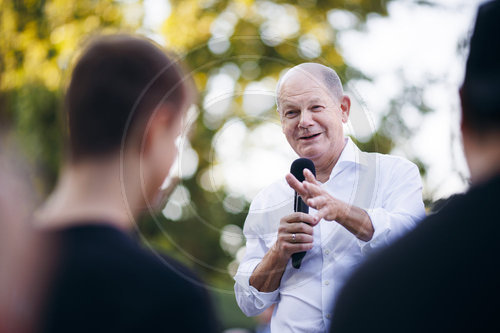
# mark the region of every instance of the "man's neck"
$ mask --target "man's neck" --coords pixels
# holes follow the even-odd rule
[[[464,147],[466,151],[466,156],[471,175],[471,181],[473,185],[485,182],[499,174],[500,174],[500,145],[498,144],[500,141],[500,131],[496,132],[486,133],[481,136],[464,137]]]
[[[329,180],[331,174],[333,169],[338,161],[344,149],[347,144],[347,139],[344,143],[339,149],[339,151],[335,152],[330,158],[324,161],[320,159],[314,162],[316,170],[316,178],[319,182],[324,183]]]
[[[488,153],[478,154],[475,158],[476,160],[470,165],[471,171],[471,181],[473,185],[485,182],[496,176],[500,174],[500,149],[496,148],[497,149],[492,149]]]
[[[129,196],[126,201],[122,194],[122,185],[120,179],[120,168],[118,162],[109,161],[104,163],[83,163],[76,165],[70,165],[64,170],[57,186],[46,202],[36,213],[36,225],[41,228],[60,228],[89,223],[96,224],[100,223],[113,225],[121,229],[129,229],[133,226],[134,218],[137,214],[138,210],[137,204],[133,204],[135,199]]]

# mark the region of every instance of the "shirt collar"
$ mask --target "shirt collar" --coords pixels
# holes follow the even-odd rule
[[[345,144],[344,148],[337,162],[333,168],[329,178],[331,179],[347,167],[352,164],[364,164],[360,160],[359,156],[360,156],[361,151],[355,144],[349,136],[344,139]]]

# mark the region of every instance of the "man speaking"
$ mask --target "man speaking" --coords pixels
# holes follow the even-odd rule
[[[425,214],[421,191],[422,187],[418,169],[413,163],[398,157],[361,152],[349,138],[344,137],[343,124],[347,123],[350,109],[350,98],[344,94],[340,80],[334,70],[319,64],[305,63],[291,69],[281,78],[277,88],[277,107],[284,133],[290,145],[300,157],[312,160],[317,176],[306,170],[302,173],[306,179],[301,183],[291,174],[262,190],[253,200],[245,223],[246,253],[235,277],[235,292],[238,305],[247,316],[254,316],[276,303],[271,322],[272,332],[325,332],[330,325],[333,301],[346,278],[368,253],[387,244],[413,227]],[[294,212],[294,194],[295,190],[309,207],[309,213]],[[294,253],[307,251],[299,269],[294,267],[290,259]]]

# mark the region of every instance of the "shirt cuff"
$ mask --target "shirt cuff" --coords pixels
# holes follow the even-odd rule
[[[260,262],[259,258],[243,263],[234,278],[235,282],[236,282],[235,287],[236,296],[238,303],[245,314],[252,316],[259,314],[272,304],[277,302],[279,298],[279,287],[275,290],[271,292],[261,292],[249,284],[249,279],[255,268]]]
[[[278,301],[279,293],[279,288],[271,292],[261,292],[252,286],[249,286],[250,292],[252,294],[255,296],[255,305],[257,309],[263,310],[270,306],[272,304],[277,302]]]
[[[390,219],[387,213],[381,208],[367,209],[366,211],[370,218],[374,231],[372,238],[368,241],[363,241],[358,239],[358,244],[360,247],[363,254],[368,254],[377,248],[388,245],[388,235],[391,230]]]

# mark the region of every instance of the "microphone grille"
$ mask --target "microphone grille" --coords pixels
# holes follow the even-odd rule
[[[303,170],[307,168],[308,169],[314,174],[312,175],[316,175],[314,163],[309,159],[305,158],[299,158],[294,161],[291,166],[290,172],[295,178],[301,182],[304,181],[305,178],[303,174]]]

